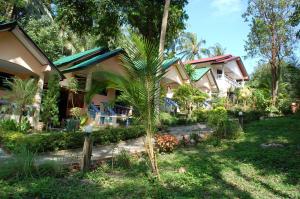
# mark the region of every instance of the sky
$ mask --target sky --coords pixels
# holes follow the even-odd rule
[[[212,46],[216,43],[220,43],[224,47],[226,48],[226,53],[231,54],[237,56],[241,56],[244,64],[249,74],[253,72],[254,68],[257,64],[257,59],[252,59],[250,58],[246,59],[243,57],[247,54],[244,49],[245,41],[247,40],[247,36],[250,30],[249,26],[242,17],[242,15],[245,11],[247,7],[247,0],[189,0],[189,3],[186,8],[187,13],[189,16],[187,23],[187,31],[196,33],[199,39],[202,38],[206,40],[206,47]]]

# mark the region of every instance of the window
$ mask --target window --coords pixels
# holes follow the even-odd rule
[[[217,78],[220,79],[222,78],[222,75],[223,73],[221,69],[217,69]]]
[[[8,85],[6,84],[6,80],[7,81],[11,80],[14,76],[10,74],[4,72],[0,72],[0,89],[6,89],[4,90],[10,89]]]

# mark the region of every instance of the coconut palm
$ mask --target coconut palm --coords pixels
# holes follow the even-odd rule
[[[17,105],[17,110],[19,115],[19,123],[21,123],[22,119],[23,116],[26,111],[26,106],[28,105],[32,105],[34,102],[34,98],[37,92],[38,88],[36,80],[33,79],[23,80],[19,78],[15,78],[11,81],[7,81],[8,86],[12,89],[11,90],[8,95],[8,98],[12,101]]]
[[[127,75],[119,76],[121,75],[114,74],[107,72],[96,73],[95,75],[98,75],[108,80],[108,88],[113,88],[122,92],[119,99],[126,102],[132,106],[138,118],[144,127],[145,127],[146,133],[145,147],[149,158],[153,174],[159,178],[158,165],[157,167],[156,155],[153,144],[153,135],[155,131],[155,126],[157,114],[157,110],[155,107],[155,102],[159,94],[158,81],[159,83],[165,73],[166,72],[160,70],[162,63],[162,54],[158,54],[158,46],[137,35],[131,35],[129,40],[124,47],[126,54],[121,57],[122,64]]]
[[[211,57],[223,55],[225,54],[226,48],[223,48],[221,44],[220,43],[216,43],[214,46],[210,47],[210,51],[209,56]]]
[[[188,60],[200,59],[202,56],[203,55],[207,55],[209,54],[209,50],[208,49],[203,47],[206,43],[206,42],[204,39],[198,40],[196,33],[186,32],[182,34],[179,40],[179,45],[178,43],[177,50],[179,51],[179,55],[181,55],[183,59]]]

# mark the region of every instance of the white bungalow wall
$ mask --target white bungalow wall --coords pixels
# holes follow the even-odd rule
[[[227,96],[227,93],[230,88],[235,88],[243,86],[241,83],[240,85],[236,82],[234,81],[238,80],[243,79],[243,76],[240,70],[238,65],[237,65],[236,61],[232,61],[225,64],[212,65],[212,71],[214,76],[215,76],[219,89],[219,95],[220,97],[224,97]],[[217,74],[217,70],[222,70],[222,76]]]
[[[207,93],[210,97],[213,89],[207,74],[205,74],[200,80],[194,83],[194,85],[202,91],[206,93]]]

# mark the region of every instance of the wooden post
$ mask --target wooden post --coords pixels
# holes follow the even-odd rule
[[[84,173],[85,172],[89,170],[91,166],[92,147],[92,140],[91,133],[85,133],[85,137],[83,149],[83,155],[81,169]]]

